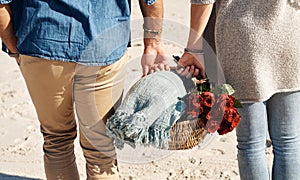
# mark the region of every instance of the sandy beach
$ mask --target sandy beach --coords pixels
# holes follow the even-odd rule
[[[42,136],[39,130],[39,125],[36,114],[28,93],[20,71],[16,62],[1,51],[0,56],[0,165],[0,180],[16,180],[45,179],[44,171],[43,167]],[[166,179],[171,180],[191,179],[200,180],[239,180],[239,174],[237,162],[236,137],[234,131],[223,136],[212,136],[204,147],[199,147],[189,150],[166,152],[140,148],[138,152],[130,148],[126,148],[120,152],[118,149],[120,175],[122,180],[148,180],[153,179],[162,180]],[[189,17],[189,1],[179,1],[165,0],[165,19],[163,37],[168,57],[172,57],[172,55],[181,55],[185,46],[188,33]],[[127,72],[125,92],[141,76],[141,68],[139,62],[143,51],[142,40],[142,17],[138,6],[137,1],[132,1],[132,46],[128,51],[130,60],[127,67]],[[75,148],[78,167],[81,179],[85,179],[85,164],[81,149],[79,145],[78,139],[76,139]],[[267,148],[266,152],[271,166],[271,148]],[[133,158],[132,152],[136,153]]]

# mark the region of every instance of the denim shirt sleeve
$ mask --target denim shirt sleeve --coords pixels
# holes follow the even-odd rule
[[[0,4],[7,4],[11,2],[13,0],[0,0]]]
[[[211,4],[216,2],[216,0],[191,0],[189,1],[193,4]]]
[[[153,5],[156,1],[157,0],[144,0],[147,5]]]

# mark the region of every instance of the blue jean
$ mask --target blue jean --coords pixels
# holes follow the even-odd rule
[[[300,92],[284,93],[279,93],[272,96],[271,98],[264,102],[244,104],[242,109],[240,109],[241,119],[240,123],[236,129],[237,133],[238,149],[238,162],[241,180],[266,180],[270,179],[265,151],[266,145],[266,132],[269,132],[273,147],[274,161],[273,159],[272,176],[272,180],[296,180],[300,178],[300,112],[299,108],[300,100]]]

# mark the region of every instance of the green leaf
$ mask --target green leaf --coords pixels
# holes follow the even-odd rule
[[[211,90],[209,81],[206,81],[200,84],[197,84],[197,91],[202,92],[200,93],[204,92],[207,92]]]
[[[222,94],[227,94],[231,95],[234,94],[235,90],[233,89],[231,85],[227,84],[223,84],[218,86],[214,88],[213,88],[212,92],[213,92],[218,96]]]
[[[242,108],[243,107],[241,103],[236,99],[234,99],[234,107],[237,108]]]

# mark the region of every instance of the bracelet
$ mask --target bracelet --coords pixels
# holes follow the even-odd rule
[[[156,30],[146,28],[144,24],[143,25],[144,32],[152,34],[157,35],[162,33],[162,29]]]
[[[15,58],[19,57],[19,53],[11,53],[8,49],[8,54],[10,57],[14,57]]]
[[[200,49],[194,49],[184,48],[184,51],[189,53],[200,54],[204,54],[204,50]]]

